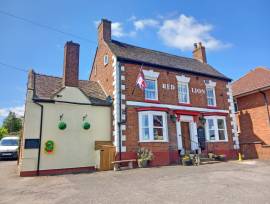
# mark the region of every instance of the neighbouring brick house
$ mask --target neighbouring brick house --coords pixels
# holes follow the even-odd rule
[[[213,152],[217,154],[226,154],[228,158],[233,158],[238,148],[238,137],[236,129],[236,122],[233,112],[233,102],[230,84],[231,80],[219,72],[207,63],[205,49],[200,42],[194,45],[193,58],[188,58],[143,48],[116,41],[111,39],[111,22],[103,19],[98,28],[98,45],[90,76],[90,81],[96,81],[100,84],[107,95],[112,97],[113,101],[113,140],[118,152],[118,157],[125,159],[136,158],[136,151],[138,147],[147,147],[154,153],[155,159],[150,163],[154,165],[165,165],[178,162],[181,154],[190,151],[199,149],[198,142],[204,146],[203,152]],[[145,77],[147,85],[145,92],[138,88],[134,89],[137,77],[141,67]],[[203,141],[205,137],[207,141],[205,146]]]
[[[236,109],[237,109],[236,113],[238,120],[238,125],[240,148],[243,155],[247,158],[252,159],[250,158],[270,159],[270,115],[269,111],[270,91],[270,70],[266,68],[258,67],[248,73],[236,81],[232,85],[233,95],[235,103]]]

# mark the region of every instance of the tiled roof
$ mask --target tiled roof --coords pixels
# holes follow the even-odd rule
[[[265,88],[269,86],[270,88],[270,70],[266,68],[260,67],[258,67],[256,68],[245,75],[239,79],[232,83],[232,86],[233,96],[235,96],[258,90],[259,89]]]
[[[50,76],[41,74],[37,74],[32,71],[29,75],[28,86],[28,88],[30,88],[34,89],[34,97],[37,99],[53,99],[54,95],[58,92],[63,88],[62,78],[58,77]],[[99,83],[93,81],[85,80],[79,80],[79,87],[78,87],[90,100],[92,104],[101,105],[111,105],[109,104],[111,103],[106,100],[106,95],[99,84]]]
[[[218,71],[208,64],[199,61],[195,59],[184,57],[174,55],[162,52],[156,51],[135,46],[124,43],[118,41],[112,40],[108,44],[113,53],[119,58],[125,59],[127,60],[131,60],[143,63],[148,63],[153,65],[162,66],[168,68],[178,69],[182,71],[190,72],[195,73],[211,76],[223,79],[230,81],[230,79]]]

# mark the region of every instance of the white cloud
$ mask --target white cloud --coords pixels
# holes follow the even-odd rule
[[[125,35],[125,32],[124,34],[122,23],[118,22],[113,22],[111,25],[112,32],[112,36],[119,37],[121,37]]]
[[[135,20],[134,23],[135,30],[142,30],[146,27],[157,27],[159,25],[159,21],[158,21],[154,19],[143,19],[141,20]]]
[[[131,37],[135,36],[136,34],[137,33],[133,31],[127,32],[124,31],[123,24],[120,22],[112,22],[111,24],[111,28],[112,36],[119,38],[122,37],[126,36]],[[94,24],[97,28],[100,23],[100,21],[94,21]]]
[[[12,111],[10,112],[15,112],[15,113],[18,117],[22,117],[24,114],[24,109],[25,109],[24,105],[20,106],[5,108],[0,108],[0,117],[4,117],[8,116],[9,112]]]
[[[213,37],[210,33],[213,29],[213,26],[210,24],[204,23],[199,23],[195,18],[191,16],[182,15],[175,19],[170,19],[164,20],[158,32],[159,35],[166,45],[172,47],[180,49],[184,51],[193,49],[193,44],[197,42],[202,42],[205,47],[210,50],[214,50],[227,47],[232,44],[227,44]]]

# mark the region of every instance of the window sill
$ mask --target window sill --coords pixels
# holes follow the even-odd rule
[[[220,140],[216,141],[218,140],[211,141],[213,140],[209,140],[205,142],[210,143],[225,143],[229,141],[227,140]]]
[[[207,106],[207,108],[212,109],[218,109],[218,107],[216,106]]]
[[[157,100],[153,100],[145,99],[144,102],[153,103],[159,103],[159,101]]]
[[[178,105],[183,106],[192,106],[192,104],[188,103],[178,103]]]
[[[140,139],[139,143],[168,143],[168,141],[166,140],[156,140],[142,141]]]

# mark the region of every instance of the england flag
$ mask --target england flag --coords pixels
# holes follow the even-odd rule
[[[136,85],[141,89],[144,90],[146,87],[147,86],[145,80],[144,75],[142,70],[142,66],[140,70],[140,71],[137,77]]]

